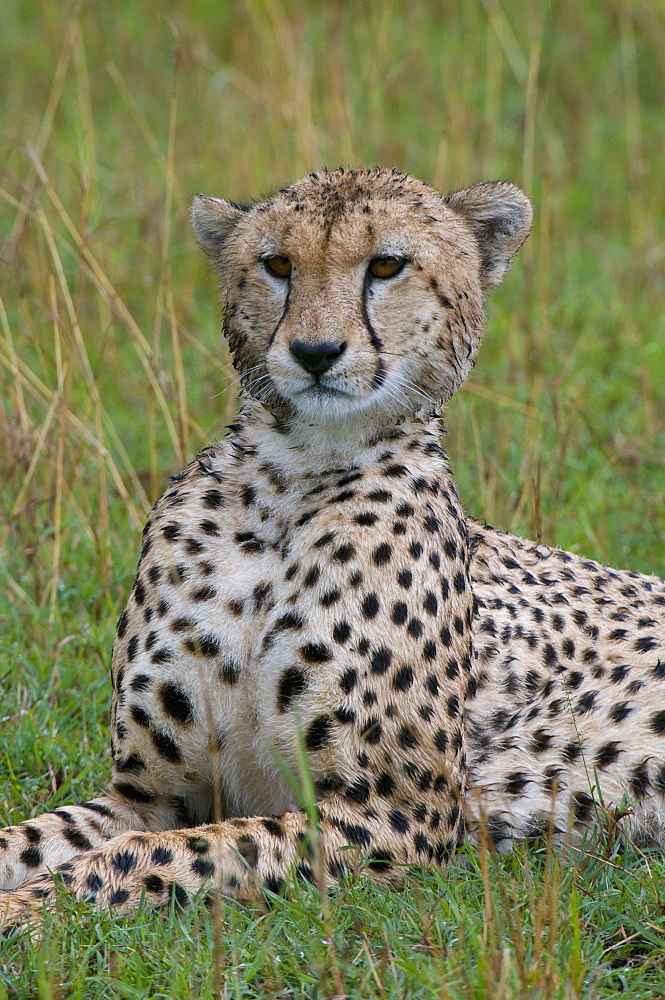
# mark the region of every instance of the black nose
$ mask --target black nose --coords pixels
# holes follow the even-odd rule
[[[316,375],[321,374],[329,370],[346,349],[346,341],[338,345],[328,341],[308,342],[297,340],[290,344],[290,352],[295,356],[302,367],[308,372]]]

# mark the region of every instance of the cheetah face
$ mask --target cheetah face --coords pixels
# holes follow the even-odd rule
[[[191,210],[198,240],[217,266],[225,295],[225,331],[244,389],[270,410],[283,409],[309,423],[337,422],[356,414],[373,422],[393,421],[448,399],[466,377],[475,360],[483,325],[483,301],[486,291],[501,280],[511,258],[528,234],[531,216],[529,201],[517,187],[506,183],[482,184],[445,198],[416,179],[394,171],[338,171],[313,175],[250,208],[199,196]]]

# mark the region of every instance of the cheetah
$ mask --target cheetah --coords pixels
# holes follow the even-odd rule
[[[265,890],[277,892],[288,877],[316,879],[315,864],[334,883],[350,868],[389,882],[409,864],[443,866],[464,835],[487,832],[499,849],[540,829],[566,839],[596,820],[617,818],[630,837],[662,844],[665,827],[665,581],[607,568],[585,558],[498,532],[466,517],[442,445],[441,409],[473,367],[484,324],[483,303],[530,232],[531,208],[526,196],[510,182],[483,183],[446,196],[396,170],[318,172],[250,206],[199,196],[191,208],[195,234],[221,277],[226,337],[242,387],[242,408],[224,440],[202,452],[157,501],[146,526],[140,561],[127,608],[120,617],[113,654],[112,777],[105,795],[31,819],[0,832],[0,910],[6,928],[52,905],[56,878],[77,896],[125,912],[143,901],[152,907],[208,890],[241,897]],[[313,818],[296,788],[304,754],[318,805]]]

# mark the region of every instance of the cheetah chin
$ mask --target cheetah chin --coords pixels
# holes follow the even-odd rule
[[[531,209],[525,194],[508,182],[480,184],[445,197],[402,172],[379,170],[319,172],[250,207],[199,196],[191,209],[197,239],[219,273],[224,299],[224,329],[242,386],[242,407],[225,440],[204,451],[172,484],[150,514],[133,591],[119,622],[113,656],[112,775],[106,794],[1,831],[0,879],[5,926],[21,923],[52,903],[56,876],[76,895],[120,910],[186,900],[204,886],[238,896],[278,889],[292,873],[305,877],[335,880],[348,868],[395,881],[408,863],[443,866],[467,829],[474,836],[483,825],[499,848],[543,828],[561,839],[578,834],[589,823],[618,816],[630,837],[662,842],[665,825],[665,685],[665,583],[485,528],[465,515],[442,446],[441,406],[468,376],[481,341],[484,295],[500,281],[530,229]],[[318,801],[318,824],[312,830],[293,789],[303,743]]]

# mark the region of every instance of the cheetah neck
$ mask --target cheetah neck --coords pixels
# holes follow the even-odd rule
[[[231,426],[236,445],[246,455],[256,454],[258,458],[275,463],[286,477],[301,481],[304,469],[309,476],[326,474],[331,469],[367,468],[376,465],[389,450],[396,454],[411,453],[410,465],[417,461],[416,456],[425,454],[445,463],[445,471],[449,471],[445,454],[440,446],[445,430],[442,416],[437,412],[422,411],[379,429],[357,414],[343,420],[314,424],[295,421],[286,426],[267,409],[250,400],[243,408],[236,423]]]

